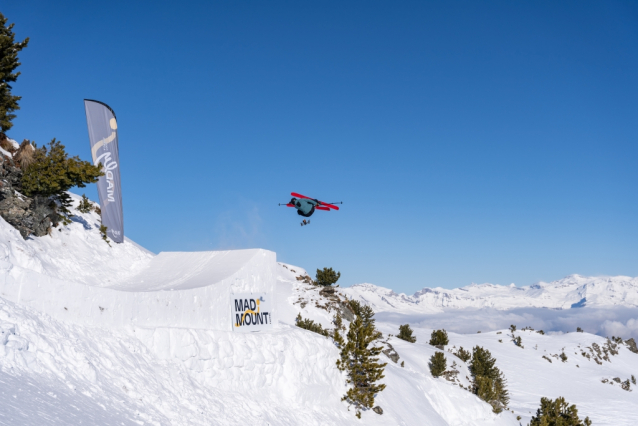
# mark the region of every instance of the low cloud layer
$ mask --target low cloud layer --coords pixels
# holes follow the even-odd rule
[[[530,326],[536,330],[540,329],[550,333],[575,332],[578,326],[586,332],[603,336],[619,336],[625,339],[632,337],[638,340],[638,308],[612,307],[614,308],[585,308],[561,310],[540,308],[518,308],[504,311],[492,309],[464,310],[449,310],[442,313],[432,314],[401,314],[385,312],[378,313],[375,317],[378,321],[400,324],[409,323],[412,327],[435,328],[444,328],[449,331],[460,333],[475,333],[480,330],[484,332],[508,328],[512,323],[519,328]]]

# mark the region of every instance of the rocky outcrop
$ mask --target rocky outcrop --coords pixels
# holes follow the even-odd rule
[[[52,200],[41,196],[29,197],[21,194],[22,184],[21,186],[22,171],[10,153],[4,150],[0,154],[0,216],[19,231],[23,238],[27,239],[29,235],[42,236],[49,234],[53,225],[57,227],[60,217],[57,212],[57,204]]]
[[[396,351],[390,343],[385,342],[383,342],[387,344],[388,348],[382,351],[385,355],[395,363],[397,363],[400,358],[399,354]]]

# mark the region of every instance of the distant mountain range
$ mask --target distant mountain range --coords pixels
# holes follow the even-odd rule
[[[638,307],[638,277],[617,276],[611,277],[588,277],[577,275],[572,275],[550,283],[542,282],[530,286],[518,287],[513,284],[508,286],[489,284],[475,284],[455,289],[425,288],[410,296],[396,293],[390,289],[366,283],[352,286],[343,290],[349,297],[364,301],[369,304],[378,312],[387,311],[429,313],[439,312],[446,309],[480,308],[507,309],[527,307],[562,309],[614,306]]]

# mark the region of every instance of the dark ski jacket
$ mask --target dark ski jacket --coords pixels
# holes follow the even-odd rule
[[[293,198],[290,203],[294,205],[297,210],[298,215],[306,217],[310,217],[315,211],[315,206],[319,205],[319,202],[317,200],[309,199],[301,199]]]

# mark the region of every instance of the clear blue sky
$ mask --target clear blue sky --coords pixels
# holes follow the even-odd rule
[[[10,137],[44,143],[56,136],[73,155],[91,158],[82,99],[98,99],[112,106],[118,117],[126,236],[155,252],[260,247],[276,251],[279,259],[311,270],[329,265],[342,272],[341,285],[369,282],[410,293],[425,286],[457,287],[475,282],[526,285],[571,274],[638,276],[638,3],[629,1],[379,2],[152,1],[35,1],[3,2],[2,9],[20,38],[31,37],[30,46],[21,53],[22,67],[14,93],[23,97]],[[316,212],[310,226],[301,228],[294,210],[276,205],[289,199],[291,190],[327,201],[344,201],[341,212]],[[94,186],[85,192],[97,201]]]

